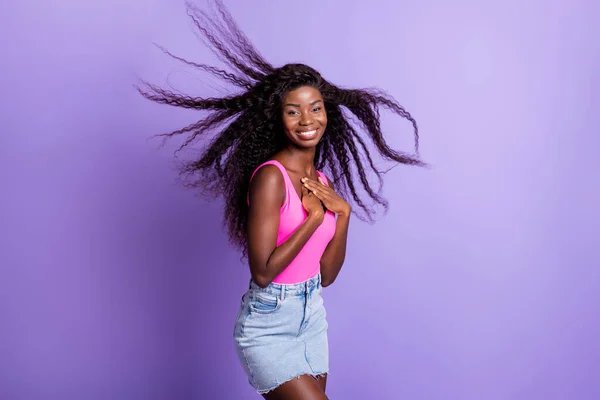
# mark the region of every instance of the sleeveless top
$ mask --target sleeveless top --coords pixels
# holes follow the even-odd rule
[[[282,284],[292,284],[304,282],[318,274],[320,270],[320,260],[327,246],[336,232],[336,219],[335,214],[327,210],[322,223],[312,235],[298,254],[292,261],[272,282]],[[260,168],[266,165],[274,165],[279,169],[284,178],[285,190],[285,200],[280,210],[280,218],[277,239],[277,246],[283,243],[302,223],[308,215],[294,187],[287,171],[281,163],[275,160],[270,160],[258,166],[251,176],[251,180]],[[328,185],[328,180],[320,171],[316,171],[323,181]]]

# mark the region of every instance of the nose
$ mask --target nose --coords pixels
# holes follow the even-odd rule
[[[313,123],[313,119],[311,114],[309,113],[301,113],[300,125],[307,126],[312,125]]]

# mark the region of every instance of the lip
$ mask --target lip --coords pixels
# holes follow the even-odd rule
[[[297,131],[295,132],[297,136],[303,140],[310,140],[316,138],[319,132],[319,128],[314,128],[316,129],[309,130]]]

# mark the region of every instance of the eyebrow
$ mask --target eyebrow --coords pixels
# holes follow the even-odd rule
[[[299,109],[300,105],[299,104],[295,104],[289,103],[284,106],[298,107]],[[311,106],[316,104],[320,102],[324,102],[321,100],[316,100],[310,103]]]

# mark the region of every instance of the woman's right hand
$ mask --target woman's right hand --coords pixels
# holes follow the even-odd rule
[[[308,191],[306,187],[302,186],[302,204],[309,216],[312,216],[322,218],[324,217],[324,209],[322,203],[313,193]]]

